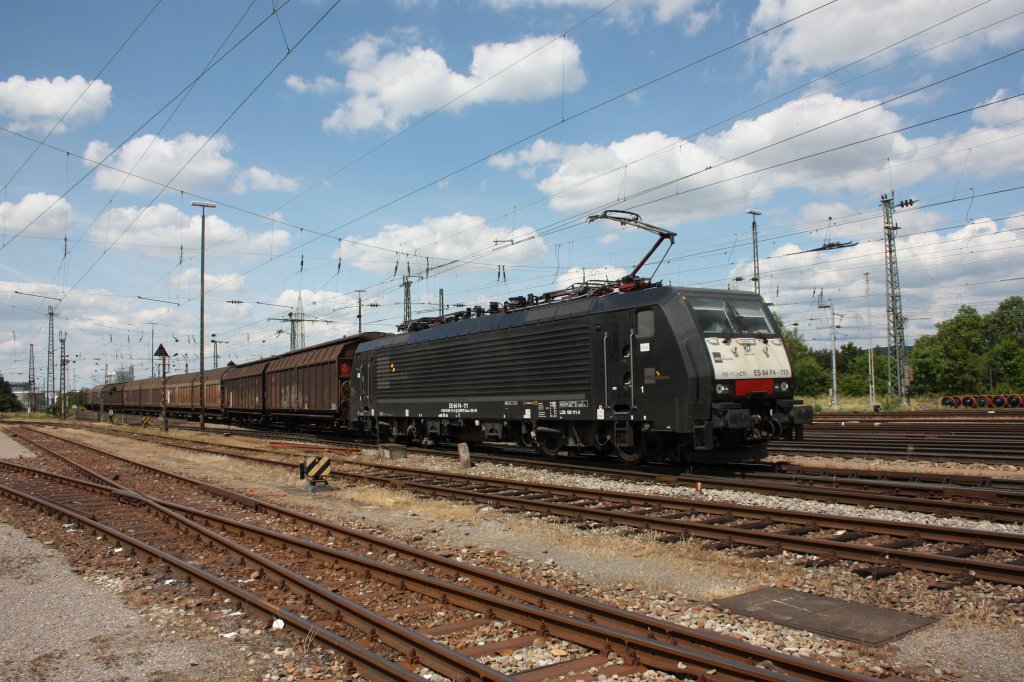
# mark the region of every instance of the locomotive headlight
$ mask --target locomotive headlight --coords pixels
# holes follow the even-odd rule
[[[722,396],[728,395],[732,393],[732,386],[727,383],[716,383],[715,387],[715,391],[717,395]]]
[[[791,388],[789,381],[785,380],[775,382],[775,393],[788,393]]]

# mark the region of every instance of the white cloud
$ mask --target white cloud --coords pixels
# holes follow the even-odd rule
[[[470,105],[495,102],[537,101],[580,88],[585,82],[578,45],[570,39],[548,36],[526,38],[516,43],[496,43],[476,45],[468,75],[453,72],[439,53],[422,47],[411,47],[384,52],[386,45],[382,38],[371,36],[362,39],[338,59],[348,68],[345,86],[354,94],[323,121],[324,128],[331,131],[352,131],[382,127],[395,131],[410,119],[449,104],[454,112]]]
[[[285,85],[295,91],[302,94],[309,93],[324,95],[341,90],[342,85],[337,79],[327,76],[317,76],[311,80],[307,80],[297,75],[289,75],[285,81]]]
[[[64,236],[66,225],[72,225],[74,217],[66,200],[56,195],[38,192],[25,195],[19,202],[0,202],[0,217],[5,228],[5,240],[19,234],[23,237],[38,237],[42,238]]]
[[[990,105],[972,112],[972,119],[986,126],[999,126],[1015,124],[1024,126],[1024,97],[1019,96],[994,104],[998,101],[1006,99],[1009,93],[1004,89],[999,89],[991,98],[985,101]]]
[[[564,152],[564,145],[540,139],[535,141],[527,148],[518,152],[513,152],[498,154],[491,157],[487,162],[492,166],[503,169],[509,169],[517,165],[521,167],[521,174],[527,177],[532,177],[534,167],[549,162],[558,160]]]
[[[47,133],[56,126],[55,132],[61,133],[75,127],[100,120],[111,103],[112,86],[99,80],[91,84],[80,74],[66,79],[59,76],[52,79],[40,78],[28,80],[18,74],[0,83],[0,115],[9,119],[8,127],[17,132],[32,131]]]
[[[409,261],[414,274],[425,274],[428,258],[432,270],[450,261],[474,257],[488,256],[493,252],[497,254],[490,259],[505,265],[534,262],[546,253],[546,246],[532,227],[522,226],[514,229],[488,226],[485,218],[459,213],[429,218],[413,226],[397,224],[385,225],[376,236],[367,238],[356,237],[342,244],[330,257],[354,262],[357,268],[382,274],[392,274],[395,270],[396,262],[400,262],[401,274],[405,272],[405,261]],[[509,242],[513,243],[495,252],[495,242]]]
[[[677,18],[685,19],[687,32],[698,30],[711,18],[717,15],[717,5],[712,5],[708,10],[696,10],[699,6],[709,4],[704,0],[621,0],[608,9],[608,14],[616,20],[632,24],[638,23],[644,14],[649,12],[652,18],[659,23],[668,23]],[[522,8],[528,9],[538,7],[550,8],[569,7],[597,10],[605,9],[610,3],[606,0],[485,0],[488,5],[500,11],[506,11]]]
[[[225,135],[209,136],[184,133],[171,140],[148,134],[132,139],[114,152],[103,167],[98,168],[94,174],[94,188],[102,190],[118,190],[124,184],[123,191],[140,193],[151,192],[157,187],[154,183],[170,184],[187,192],[194,192],[206,195],[231,190],[235,164],[225,154],[232,148],[228,139]],[[103,141],[91,141],[85,150],[86,166],[104,158],[113,150]]]
[[[556,289],[565,289],[575,284],[579,284],[588,281],[616,281],[627,275],[629,271],[620,267],[607,265],[591,268],[584,268],[574,267],[556,277],[555,285]]]
[[[299,187],[299,179],[291,178],[257,167],[253,166],[239,174],[238,181],[242,183],[243,191],[246,186],[258,191],[293,191]]]
[[[138,249],[152,254],[165,256],[170,252],[176,253],[183,247],[188,257],[199,252],[201,237],[201,216],[194,213],[184,213],[170,204],[158,203],[148,208],[124,207],[111,209],[97,219],[91,229],[91,237],[105,245],[115,245],[121,249]],[[225,221],[215,214],[206,214],[206,236],[207,258],[210,263],[220,254],[227,253],[234,257],[249,255],[262,256],[269,251],[272,243],[276,248],[286,247],[291,239],[285,230],[274,228],[260,233],[250,233]]]
[[[226,155],[233,149],[229,139],[223,135],[209,136],[183,133],[177,137],[168,139],[149,134],[132,139],[111,154],[111,148],[106,142],[94,140],[87,145],[84,164],[89,168],[109,155],[110,157],[94,174],[93,184],[96,189],[137,193],[152,193],[161,185],[166,184],[186,192],[207,196],[224,192],[243,193],[250,189],[261,191],[291,191],[298,187],[298,180],[254,166],[243,170],[238,170],[235,162]]]
[[[213,261],[208,250],[207,257],[207,265],[205,275],[205,284],[206,296],[210,296],[212,292],[217,292],[217,298],[223,295],[246,291],[246,281],[244,276],[236,273],[211,271],[211,265]],[[193,301],[199,297],[201,272],[200,266],[183,268],[170,278],[170,285]],[[215,315],[213,311],[207,310],[208,325],[222,320],[219,315]],[[227,305],[223,305],[223,310],[231,310]]]
[[[869,100],[846,99],[822,93],[785,104],[754,119],[739,120],[729,129],[691,141],[653,131],[639,134],[601,146],[593,144],[568,145],[538,141],[522,152],[492,157],[491,164],[500,168],[517,167],[522,174],[545,174],[537,186],[550,197],[551,207],[563,213],[585,212],[618,200],[645,202],[644,217],[647,221],[678,223],[680,216],[705,217],[735,210],[735,201],[754,195],[766,196],[781,186],[816,186],[828,179],[830,190],[842,188],[874,192],[879,185],[879,173],[889,173],[892,158],[903,164],[893,176],[903,186],[936,172],[942,167],[938,160],[923,161],[923,147],[948,148],[943,141],[932,138],[909,139],[900,134],[870,139],[901,126],[900,116]],[[821,152],[861,140],[868,141],[826,153]],[[812,130],[832,121],[838,121],[819,130]]]
[[[916,33],[926,26],[963,11],[967,7],[959,0],[905,0],[895,3],[884,0],[862,0],[854,3],[836,3],[800,19],[757,40],[753,48],[761,59],[766,59],[768,77],[777,78],[836,67],[864,56]],[[986,47],[1015,45],[1024,31],[1024,16],[1000,21],[1020,10],[1014,0],[994,0],[924,33],[915,36],[879,57],[888,61],[900,55],[932,47],[995,22],[1000,22],[969,37],[926,53],[924,58],[939,62],[961,58]],[[762,0],[751,20],[748,32],[755,33],[810,10],[820,3],[809,0]]]

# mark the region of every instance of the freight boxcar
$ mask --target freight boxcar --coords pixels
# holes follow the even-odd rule
[[[194,418],[198,416],[200,411],[199,383],[199,371],[186,374],[167,376],[167,410],[169,416],[188,418]],[[204,411],[209,416],[215,418],[220,416],[222,412],[221,401],[221,378],[228,368],[220,368],[205,371],[205,407]]]
[[[240,364],[230,363],[222,378],[222,402],[226,418],[241,422],[259,422],[265,419],[265,398],[264,394],[265,370],[271,359],[262,359],[256,361]]]
[[[265,415],[268,420],[290,424],[307,423],[342,425],[348,422],[348,383],[351,376],[353,358],[360,343],[380,337],[381,333],[371,332],[343,338],[293,351],[270,359],[264,371],[264,385]]]

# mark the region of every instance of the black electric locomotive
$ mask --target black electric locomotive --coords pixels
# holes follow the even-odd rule
[[[355,356],[350,391],[352,425],[386,439],[481,441],[517,441],[549,454],[580,451],[614,454],[625,461],[704,462],[760,458],[770,438],[802,438],[802,426],[812,420],[811,409],[793,399],[792,373],[779,330],[759,295],[747,292],[665,287],[628,279],[542,305],[492,306],[491,313],[362,343]]]

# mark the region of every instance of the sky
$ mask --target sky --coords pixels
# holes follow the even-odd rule
[[[830,347],[834,311],[837,343],[886,345],[886,255],[882,195],[894,197],[894,240],[907,340],[911,343],[967,304],[985,313],[1024,287],[1024,9],[1015,0],[618,0],[267,0],[203,2],[196,0],[40,1],[8,4],[0,30],[0,374],[13,383],[28,381],[32,355],[37,386],[46,382],[51,307],[57,376],[64,337],[69,389],[96,385],[117,368],[150,377],[156,345],[171,354],[169,373],[199,370],[200,308],[205,320],[206,368],[285,352],[294,330],[309,345],[356,332],[360,299],[363,330],[394,332],[403,319],[403,281],[410,281],[413,318],[624,275],[655,243],[656,235],[609,220],[587,220],[607,210],[632,211],[646,223],[676,232],[674,244],[655,253],[639,274],[672,285],[759,290],[779,316],[815,347]],[[760,280],[752,279],[755,217]]]

